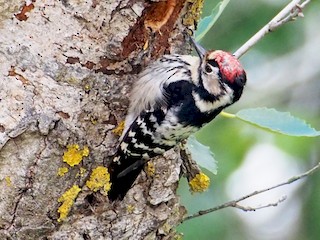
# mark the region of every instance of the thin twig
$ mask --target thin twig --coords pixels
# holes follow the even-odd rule
[[[188,180],[188,182],[189,182],[196,177],[195,176],[201,172],[201,170],[197,163],[196,162],[191,156],[191,154],[186,145],[188,141],[184,140],[180,145],[180,157],[183,161],[182,162],[182,171],[185,176]]]
[[[285,201],[287,197],[285,196],[281,197],[277,202],[270,203],[256,207],[244,206],[243,206],[239,204],[235,203],[234,207],[233,205],[232,207],[245,211],[245,212],[250,211],[254,211],[265,208],[271,207],[275,207],[279,205],[281,203]]]
[[[215,207],[204,210],[202,210],[196,213],[186,217],[182,220],[182,222],[210,213],[219,210],[230,207],[238,208],[245,211],[251,211],[257,210],[263,208],[272,206],[276,206],[281,202],[285,200],[286,199],[281,199],[276,203],[269,204],[264,206],[255,208],[251,208],[252,210],[248,207],[244,207],[238,204],[240,202],[251,197],[283,186],[286,185],[290,184],[296,181],[311,175],[312,174],[320,168],[320,161],[318,164],[309,170],[301,174],[290,178],[284,182],[275,185],[261,190],[255,191],[249,194],[239,198],[235,200],[230,201]]]
[[[267,34],[273,31],[284,24],[290,21],[294,20],[298,17],[303,17],[302,9],[312,0],[293,0],[284,8],[267,24],[261,29],[244,44],[233,54],[238,58],[239,58],[243,55],[253,46]]]
[[[253,46],[267,34],[275,30],[279,27],[288,22],[294,20],[298,17],[303,17],[302,9],[312,0],[293,0],[284,8],[266,25],[237,50],[234,54],[235,57],[239,58],[243,55]],[[246,207],[239,204],[239,202],[252,197],[259,194],[290,184],[296,181],[311,175],[320,168],[320,161],[316,166],[309,170],[299,175],[291,177],[291,178],[284,182],[270,187],[268,188],[256,191],[232,201],[227,202],[218,206],[204,210],[199,211],[196,213],[186,217],[181,221],[183,222],[216,211],[226,208],[231,207],[240,209],[244,211],[256,211],[256,210],[273,206],[278,206],[278,204],[284,201],[286,197],[281,198],[276,202],[257,207]]]

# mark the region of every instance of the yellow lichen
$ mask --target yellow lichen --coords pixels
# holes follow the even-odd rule
[[[135,209],[135,206],[131,205],[127,205],[127,212],[129,213],[133,213],[134,209]]]
[[[107,194],[111,187],[110,178],[110,174],[108,173],[108,169],[105,167],[99,166],[93,170],[88,181],[86,182],[86,186],[91,190],[95,192],[99,190],[103,194]]]
[[[195,25],[195,23],[199,21],[200,17],[201,17],[204,0],[188,0],[189,4],[189,5],[187,8],[186,14],[185,15],[183,19],[183,24],[187,26],[191,26]]]
[[[96,125],[98,123],[98,119],[94,117],[91,117],[90,120],[93,125]]]
[[[114,129],[112,131],[113,133],[119,136],[121,136],[122,133],[124,129],[125,123],[125,121],[121,121],[118,126]]]
[[[87,91],[91,90],[91,86],[88,84],[87,83],[84,87],[84,90]]]
[[[67,163],[68,165],[73,166],[77,165],[82,161],[83,157],[85,157],[89,155],[89,149],[86,145],[81,151],[78,144],[75,144],[67,146],[67,151],[65,151],[63,157],[63,161]]]
[[[84,146],[84,147],[82,151],[82,156],[86,157],[89,156],[89,151],[90,153],[88,146]]]
[[[79,170],[79,171],[76,176],[77,177],[83,177],[85,173],[87,170],[85,168],[81,167]]]
[[[165,223],[161,226],[159,230],[160,232],[165,234],[165,235],[169,234],[169,233],[172,229],[172,225],[167,222]]]
[[[74,185],[64,193],[63,194],[57,201],[63,204],[58,208],[58,212],[60,215],[58,222],[60,222],[66,219],[67,216],[70,211],[71,208],[74,203],[75,200],[81,190],[78,185]]]
[[[154,163],[150,162],[147,162],[145,169],[148,176],[153,176],[155,172],[155,168]]]
[[[63,176],[69,171],[67,167],[60,167],[58,170],[57,175],[59,176]]]
[[[192,192],[202,192],[208,189],[208,188],[210,184],[210,178],[208,176],[201,172],[202,173],[196,174],[196,175],[189,183],[190,188]]]
[[[181,233],[177,233],[173,236],[173,240],[183,240],[183,234]]]
[[[10,176],[6,176],[5,179],[6,184],[9,188],[10,187],[12,186],[12,182]]]

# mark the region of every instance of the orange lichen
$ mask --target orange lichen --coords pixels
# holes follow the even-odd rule
[[[91,190],[95,192],[100,191],[100,193],[105,194],[110,190],[111,186],[110,179],[110,175],[107,168],[102,166],[98,166],[97,168],[93,169],[93,170],[88,181],[86,182],[86,186]]]
[[[168,0],[166,1],[161,1],[152,3],[151,8],[147,14],[147,15],[144,22],[145,27],[150,29],[154,32],[156,32],[160,31],[161,27],[165,25],[169,20],[176,6],[176,0]]]
[[[149,40],[146,40],[146,41],[143,46],[143,49],[144,51],[148,49],[149,45]]]
[[[73,166],[77,165],[82,161],[83,157],[85,157],[89,155],[89,149],[86,145],[81,151],[78,144],[75,144],[67,146],[67,150],[68,151],[64,152],[63,159],[63,161],[67,163],[68,165]]]
[[[64,193],[63,194],[58,200],[59,203],[63,203],[62,204],[58,209],[58,212],[60,215],[59,219],[58,217],[58,222],[65,220],[71,209],[72,205],[73,205],[76,198],[81,190],[78,185],[74,185]]]
[[[22,82],[22,84],[26,84],[27,85],[29,84],[29,80],[27,79],[22,75],[16,72],[15,68],[12,66],[8,73],[8,76],[10,76],[14,77],[18,80]]]
[[[189,182],[190,190],[193,192],[202,192],[208,189],[208,188],[210,184],[210,178],[208,176],[201,172],[202,173],[196,174],[196,176]]]
[[[25,14],[31,11],[33,8],[34,10],[34,4],[32,3],[28,5],[25,4],[22,8],[20,12],[21,13],[15,14],[15,17],[20,21],[26,21],[28,18],[29,17]]]

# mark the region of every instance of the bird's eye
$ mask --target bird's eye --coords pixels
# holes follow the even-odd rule
[[[211,66],[208,64],[206,64],[205,69],[206,73],[212,73],[213,71],[212,66]]]

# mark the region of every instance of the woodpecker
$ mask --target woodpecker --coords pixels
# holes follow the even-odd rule
[[[165,55],[150,65],[140,74],[139,79],[134,85],[130,98],[130,105],[126,119],[123,133],[121,137],[116,156],[108,167],[110,173],[111,189],[108,193],[109,200],[122,200],[147,162],[152,158],[172,148],[215,118],[223,109],[238,101],[242,94],[246,81],[246,73],[238,60],[230,53],[220,50],[207,51],[192,39],[193,44],[198,56],[184,55]]]

